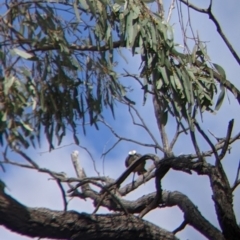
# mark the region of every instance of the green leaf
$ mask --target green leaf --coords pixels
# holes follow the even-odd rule
[[[15,48],[11,50],[12,54],[14,55],[18,55],[23,58],[28,59],[30,59],[34,57],[35,56],[31,54],[19,49]]]
[[[218,72],[223,78],[225,80],[226,79],[226,75],[224,69],[219,65],[215,63],[213,63],[214,66]]]
[[[16,79],[13,75],[12,77],[6,78],[5,77],[4,86],[4,94],[7,95],[8,94],[10,89],[16,80]]]
[[[156,86],[157,90],[160,90],[163,84],[163,81],[160,79],[158,79],[156,83]]]
[[[219,110],[223,102],[225,95],[225,88],[222,84],[221,89],[221,91],[219,95],[218,99],[216,103],[215,110]]]
[[[75,0],[73,4],[75,14],[78,22],[80,22],[80,16],[78,8],[77,4],[78,6],[78,4],[77,0]]]
[[[33,130],[29,124],[25,123],[21,120],[20,121],[21,123],[24,128],[29,131],[32,132]]]
[[[167,72],[165,67],[160,67],[161,74],[164,81],[167,86],[169,84],[169,80],[167,74]]]
[[[7,110],[5,113],[4,111],[4,115],[3,113],[1,120],[2,122],[6,122],[8,114]]]

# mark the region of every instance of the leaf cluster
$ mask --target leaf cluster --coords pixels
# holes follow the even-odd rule
[[[127,93],[127,88],[121,84],[117,68],[116,59],[119,55],[116,48],[122,47],[131,49],[133,55],[140,54],[142,59],[140,76],[143,80],[144,102],[150,89],[155,96],[163,102],[162,107],[165,117],[170,113],[180,121],[183,117],[190,125],[193,113],[197,110],[201,112],[209,110],[212,105],[217,89],[213,73],[204,47],[199,41],[191,53],[186,54],[177,51],[173,36],[173,28],[157,15],[153,13],[139,0],[129,1],[126,7],[119,7],[106,0],[96,1],[80,0],[78,1],[46,2],[34,1],[6,2],[6,12],[1,18],[2,24],[0,28],[1,48],[0,54],[4,73],[1,83],[0,144],[4,145],[4,138],[13,147],[19,145],[28,147],[31,143],[34,147],[37,139],[40,144],[40,135],[44,132],[49,143],[50,149],[54,147],[54,138],[60,144],[69,127],[72,132],[75,143],[79,143],[77,128],[78,124],[82,126],[84,133],[86,124],[94,125],[98,129],[98,116],[108,107],[114,116],[115,101],[123,98]],[[224,96],[224,87],[216,104],[219,109]],[[219,65],[215,65],[220,75],[224,72]]]

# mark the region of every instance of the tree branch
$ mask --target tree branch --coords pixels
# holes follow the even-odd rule
[[[174,234],[133,216],[127,216],[119,214],[97,215],[91,215],[84,213],[78,213],[74,211],[63,212],[61,211],[54,211],[43,208],[29,208],[21,204],[10,196],[4,193],[4,191],[0,190],[0,224],[13,231],[26,236],[33,237],[63,239],[69,239],[78,240],[82,239],[89,240],[110,240],[114,239],[125,240],[136,239],[155,240],[160,239],[175,240],[177,239]]]
[[[220,225],[223,232],[224,237],[227,239],[236,240],[240,239],[240,229],[236,221],[236,218],[233,209],[233,201],[232,190],[230,186],[226,175],[221,165],[218,166],[209,168],[211,169],[208,175],[210,179],[211,187],[213,192],[213,196],[212,197],[215,204],[216,213],[218,218],[218,221]]]
[[[232,192],[235,190],[240,183],[240,178],[239,180],[240,172],[240,159],[239,161],[236,177],[234,183],[231,189],[232,189]]]
[[[240,58],[237,53],[234,49],[233,47],[223,32],[221,27],[219,23],[215,17],[212,12],[212,6],[211,2],[208,9],[199,8],[196,6],[188,2],[190,1],[186,0],[178,0],[181,2],[186,5],[190,8],[194,9],[194,10],[208,15],[210,20],[212,20],[217,29],[217,31],[232,54],[235,59],[238,63],[240,66]]]

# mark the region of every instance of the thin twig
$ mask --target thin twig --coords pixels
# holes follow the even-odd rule
[[[126,70],[125,69],[123,70],[127,73],[122,76],[125,77],[131,77],[135,79],[140,85],[142,88],[143,89],[144,88],[144,84],[143,83],[139,78],[138,76],[137,78],[137,76],[130,73]],[[147,93],[154,94],[152,91],[148,90],[146,91],[149,92]]]
[[[208,9],[199,8],[196,6],[188,2],[190,1],[187,0],[178,0],[188,6],[190,8],[194,9],[196,11],[206,14],[208,14],[209,18],[212,20],[215,25],[217,29],[217,31],[232,54],[235,59],[238,63],[240,66],[240,58],[237,53],[234,49],[233,47],[223,32],[221,27],[219,23],[215,17],[212,12],[212,1],[211,1],[209,6]]]
[[[176,142],[180,134],[181,133],[185,131],[181,130],[183,131],[179,131],[180,127],[180,126],[178,123],[177,126],[175,134],[171,142],[170,143],[169,149],[170,148],[172,150],[174,146],[174,145]]]
[[[163,20],[164,18],[164,11],[163,0],[157,0],[158,9],[158,13],[161,19]]]
[[[67,211],[67,207],[68,203],[66,199],[66,195],[63,187],[60,180],[56,180],[57,183],[60,189],[62,195],[64,207],[64,211],[66,212]]]
[[[200,8],[188,2],[190,1],[187,0],[178,0],[188,6],[190,8],[194,9],[196,11],[203,13],[207,13],[208,10],[203,8]]]
[[[168,24],[170,20],[172,15],[173,10],[175,7],[175,0],[172,0],[169,8],[167,20],[167,22]]]
[[[105,157],[116,145],[123,139],[118,139],[107,151],[103,152],[101,157]]]
[[[79,147],[83,149],[87,152],[91,159],[93,164],[94,169],[98,176],[100,176],[100,172],[98,171],[96,166],[96,162],[93,157],[91,153],[86,147],[79,145]]]
[[[133,108],[131,109],[133,109],[140,120],[142,124],[143,125],[138,125],[140,126],[145,129],[145,130],[149,135],[152,139],[153,141],[156,145],[159,150],[163,152],[164,149],[158,144],[158,142],[150,130],[142,117],[138,111],[134,106],[130,105],[129,104],[129,109]]]
[[[16,152],[20,155],[26,160],[28,161],[26,162],[29,162],[35,169],[39,169],[39,166],[29,157],[23,152],[20,150],[15,149],[15,153]]]
[[[119,141],[123,141],[122,140],[134,143],[145,147],[157,148],[159,147],[154,144],[150,144],[144,143],[138,141],[123,137],[119,136],[114,130],[105,120],[101,119],[99,119],[99,122],[102,122],[105,126],[109,128],[109,129],[113,134],[115,137],[119,139]]]
[[[210,146],[215,156],[215,160],[216,160],[215,164],[216,166],[220,164],[220,161],[219,156],[215,147],[211,141],[205,133],[200,127],[198,123],[195,121],[194,123],[196,127],[201,134]]]
[[[240,174],[240,159],[239,162],[236,176],[233,186],[231,188],[232,192],[235,190],[240,183],[240,178],[239,180]]]
[[[234,123],[234,119],[230,120],[232,121],[229,121],[227,133],[222,150],[219,156],[220,161],[221,160],[221,158],[222,160],[225,155],[228,149],[229,145],[229,141],[231,137],[232,132]]]
[[[200,149],[197,143],[195,134],[194,129],[192,129],[194,130],[190,129],[190,134],[193,145],[197,156],[199,160],[199,161],[203,161],[203,158],[201,154]]]

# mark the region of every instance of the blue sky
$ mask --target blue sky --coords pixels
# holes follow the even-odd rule
[[[0,177],[8,186],[8,193],[22,203],[31,207],[45,207],[58,210],[63,209],[61,194],[55,182],[50,180],[48,175],[31,170],[23,169],[8,165],[6,173],[0,172]],[[176,190],[188,195],[206,218],[218,227],[215,211],[211,197],[211,191],[209,182],[206,176],[189,175],[180,172],[170,171],[162,182],[163,189],[172,191]],[[207,16],[191,11],[191,19],[194,30],[198,32],[200,39],[207,42],[208,52],[212,62],[217,63],[224,67],[228,79],[240,89],[240,69],[216,31],[215,27]],[[48,153],[48,144],[43,142],[41,149],[31,149],[27,152],[39,165],[59,172],[64,171],[69,176],[76,176],[69,157],[74,149],[80,152],[81,163],[89,177],[97,174],[93,168],[92,160],[84,150],[73,144],[72,136],[67,136],[64,140],[61,148]],[[235,119],[233,134],[236,134],[238,129],[240,129],[239,106],[232,95],[228,92],[229,102],[226,96],[223,106],[216,115],[205,113],[204,118],[203,130],[208,130],[221,137],[225,136],[228,123],[231,119]],[[222,26],[223,30],[237,52],[240,53],[239,41],[240,37],[240,31],[238,25],[240,18],[239,12],[240,4],[238,0],[233,0],[224,5],[219,1],[214,2],[213,11]],[[112,146],[116,140],[104,126],[100,126],[100,131],[96,131],[95,128],[88,129],[86,136],[80,135],[80,144],[90,150],[95,160],[98,170],[103,174],[103,164],[102,153]],[[120,142],[106,157],[104,161],[104,174],[116,178],[125,170],[124,160],[129,150],[135,149],[141,153],[154,153],[153,149],[146,148],[127,142]],[[116,111],[116,120],[112,119],[111,115],[107,114],[106,120],[115,128],[116,132],[123,136],[147,143],[151,141],[145,132],[132,124],[126,107],[120,105]],[[151,211],[145,218],[159,226],[171,231],[180,225],[183,219],[181,212],[177,207]],[[160,140],[150,99],[142,107],[142,93],[133,80],[125,79],[126,85],[135,86],[134,90],[129,97],[138,102],[137,107],[149,127],[158,140]],[[223,161],[230,183],[234,181],[240,154],[239,141],[233,145],[232,151]],[[176,145],[174,154],[189,153],[194,151],[188,136],[182,136]],[[69,207],[80,212],[93,212],[91,201],[83,201],[74,199],[70,201]],[[118,58],[119,65],[124,64],[124,68],[138,72],[140,61],[137,57],[131,58],[131,52],[125,51],[125,55],[128,59],[128,63]],[[149,182],[129,195],[127,199],[135,199],[144,194],[154,191],[154,182]],[[205,238],[191,227],[188,227],[177,235],[181,239],[190,239],[199,240]],[[0,235],[3,240],[27,240],[31,238],[15,234],[0,226]],[[238,222],[240,222],[240,209],[235,207],[240,201],[240,188],[234,191],[234,206]],[[175,24],[175,41],[182,42],[181,33],[177,26],[176,8],[171,22]],[[168,134],[173,135],[175,127],[172,120],[167,127]],[[203,150],[210,148],[200,139]],[[208,1],[201,1],[201,7],[207,7]],[[12,161],[20,161],[19,157],[12,155]],[[191,1],[200,7],[198,0]],[[99,212],[107,212],[106,209],[101,208]],[[132,175],[126,181],[131,181]]]

